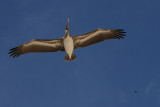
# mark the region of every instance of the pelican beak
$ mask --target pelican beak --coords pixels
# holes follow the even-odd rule
[[[66,30],[68,31],[68,30],[69,18],[67,20]]]

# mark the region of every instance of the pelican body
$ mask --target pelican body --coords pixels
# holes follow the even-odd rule
[[[65,31],[65,35],[63,38],[47,40],[34,39],[26,43],[11,49],[10,50],[9,54],[12,54],[9,56],[13,56],[13,58],[14,58],[26,53],[34,53],[47,52],[51,52],[64,51],[66,52],[66,56],[65,56],[64,60],[68,61],[72,61],[72,60],[76,59],[76,57],[74,53],[74,49],[81,48],[106,40],[111,39],[120,39],[125,37],[124,33],[127,33],[122,30],[124,29],[97,29],[91,32],[84,34],[76,36],[71,36],[69,33],[68,28],[69,20],[68,18]]]
[[[69,34],[70,33],[66,33],[66,35],[63,40],[64,46],[64,48],[67,54],[66,53],[65,59],[66,61],[70,61],[75,59],[76,58],[73,52],[74,48],[74,44],[73,39]]]

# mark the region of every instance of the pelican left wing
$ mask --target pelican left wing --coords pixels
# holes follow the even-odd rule
[[[125,36],[124,33],[127,33],[122,30],[124,29],[99,29],[95,30],[91,32],[81,35],[75,36],[73,37],[74,39],[75,50],[77,48],[85,47],[96,43],[101,42],[105,40],[112,39],[118,39],[125,38],[122,36]]]
[[[63,38],[58,39],[46,40],[34,39],[26,43],[14,48],[10,49],[9,55],[10,53],[11,55],[9,56],[17,57],[20,55],[27,53],[33,53],[48,52],[53,52],[60,51],[64,51]]]

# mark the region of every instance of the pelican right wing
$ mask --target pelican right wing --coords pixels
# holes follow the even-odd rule
[[[46,40],[34,39],[26,43],[14,48],[10,49],[9,55],[10,53],[11,55],[9,56],[17,57],[20,55],[27,53],[33,53],[48,52],[53,52],[60,51],[64,51],[63,38],[58,39]]]
[[[124,29],[98,29],[96,30],[95,30],[91,32],[84,34],[76,36],[73,37],[75,46],[75,50],[77,48],[85,47],[96,43],[101,42],[105,40],[112,39],[118,39],[125,38],[122,36],[125,36],[124,33],[127,33],[122,30]]]

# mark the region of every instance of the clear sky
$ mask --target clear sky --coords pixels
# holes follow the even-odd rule
[[[1,49],[0,56],[0,107],[160,107],[160,45],[159,41],[160,37],[160,0],[0,0],[0,45]],[[123,28],[127,33],[126,38],[121,40],[109,40],[88,47],[75,50],[77,58],[74,62],[68,62],[64,61],[65,52],[33,54],[26,54],[14,59],[8,56],[9,49],[34,39],[56,39],[64,36],[64,32],[67,20],[68,17],[70,19],[69,28],[71,35],[77,35],[89,32],[98,28],[111,29],[116,29]],[[137,89],[137,93],[133,92]]]

